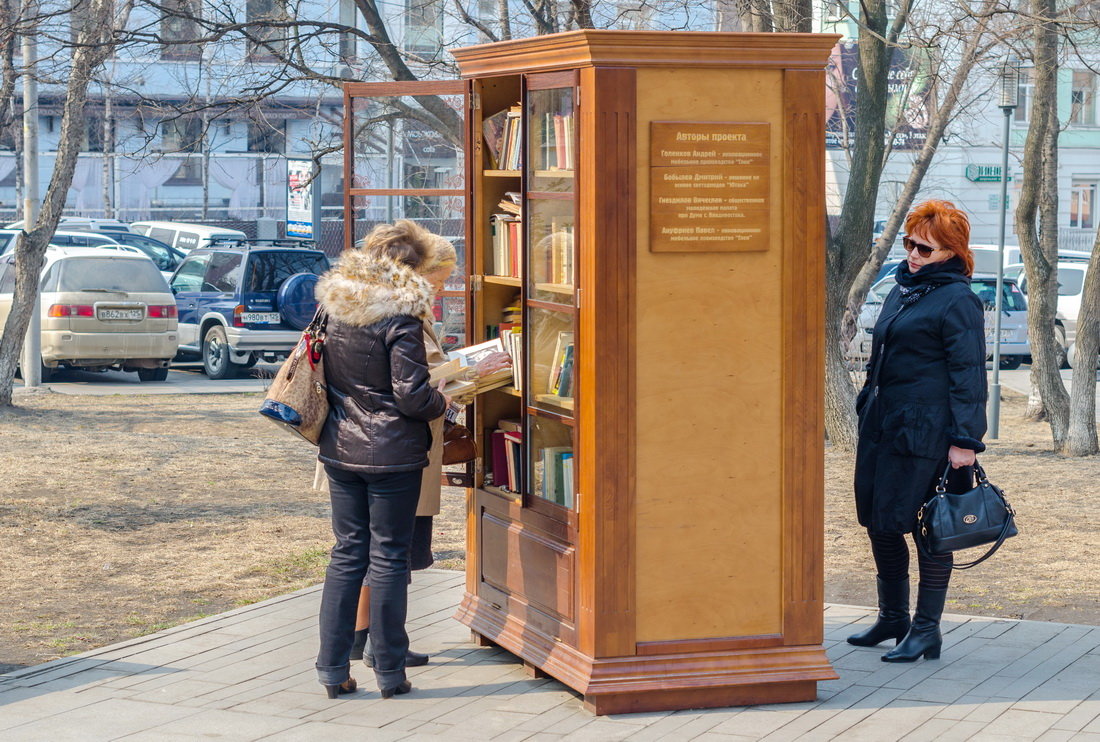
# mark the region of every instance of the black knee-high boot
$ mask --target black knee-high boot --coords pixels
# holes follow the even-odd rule
[[[925,659],[936,659],[940,657],[942,642],[940,623],[945,604],[947,589],[932,589],[919,585],[915,615],[910,629],[903,640],[892,650],[881,657],[883,662],[913,662],[923,655]]]
[[[909,577],[898,580],[888,580],[878,577],[877,584],[879,613],[876,621],[868,630],[847,637],[847,642],[852,645],[866,647],[876,646],[883,641],[892,638],[898,643],[905,637],[910,628],[909,605]]]

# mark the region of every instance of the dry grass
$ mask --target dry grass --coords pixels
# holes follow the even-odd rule
[[[0,590],[6,600],[0,619],[0,665],[36,663],[132,637],[320,582],[331,543],[326,499],[309,489],[314,467],[313,449],[256,416],[259,395],[73,397],[56,394],[17,396],[18,409],[0,412]],[[949,610],[996,615],[1100,623],[1100,503],[1100,458],[1066,460],[1050,453],[1046,425],[1020,423],[1021,400],[1011,399],[1003,406],[1002,439],[984,459],[992,479],[1006,488],[1020,515],[1021,534],[991,561],[957,579]],[[854,522],[850,493],[851,459],[831,452],[827,459],[827,600],[872,605],[873,576],[864,536]],[[464,567],[465,528],[462,490],[448,489],[434,537],[437,567],[459,569]]]

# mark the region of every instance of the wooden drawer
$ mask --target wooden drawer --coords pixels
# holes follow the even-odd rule
[[[507,595],[519,598],[533,608],[571,623],[574,619],[574,590],[575,550],[573,546],[520,522],[501,517],[482,509],[480,521],[481,579],[484,584]]]

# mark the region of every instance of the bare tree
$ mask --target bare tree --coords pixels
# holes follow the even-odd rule
[[[1057,108],[1057,85],[1059,32],[1056,19],[1057,11],[1055,0],[1033,0],[1032,14],[1035,19],[1033,62],[1033,99],[1022,167],[1023,178],[1016,214],[1016,230],[1027,277],[1029,306],[1028,319],[1033,362],[1031,371],[1033,383],[1039,390],[1045,415],[1050,424],[1055,448],[1061,449],[1067,434],[1069,419],[1069,399],[1059,373],[1061,357],[1054,330],[1057,304],[1057,146],[1059,131]]]
[[[1100,228],[1094,242],[1090,263],[1091,269],[1086,273],[1074,346],[1075,352],[1070,398],[1070,407],[1068,428],[1061,453],[1072,456],[1092,455],[1099,452],[1096,422],[1096,380],[1097,360],[1100,355]]]
[[[130,10],[129,0],[119,8],[114,0],[90,0],[71,44],[72,59],[65,89],[58,147],[52,176],[35,226],[18,239],[15,249],[15,286],[12,307],[0,338],[0,406],[11,406],[14,375],[34,304],[38,299],[39,278],[49,240],[57,227],[71,183],[81,143],[87,90],[94,73],[112,53],[118,42],[117,30],[123,27]]]

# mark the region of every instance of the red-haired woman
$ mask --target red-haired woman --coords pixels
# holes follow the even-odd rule
[[[899,643],[881,658],[888,662],[911,662],[921,657],[938,659],[942,642],[939,626],[950,576],[950,554],[934,555],[935,561],[918,552],[919,581],[915,615],[909,619],[909,550],[903,535],[914,530],[917,512],[950,462],[952,469],[949,486],[969,488],[976,453],[984,451],[986,385],[983,305],[969,287],[974,262],[969,247],[969,221],[951,202],[932,200],[916,206],[905,220],[907,260],[896,270],[897,285],[884,301],[874,332],[866,382],[858,397],[859,435],[855,472],[855,497],[859,523],[867,529],[877,572],[879,613],[874,626],[847,639],[855,646],[874,646],[891,637]]]

